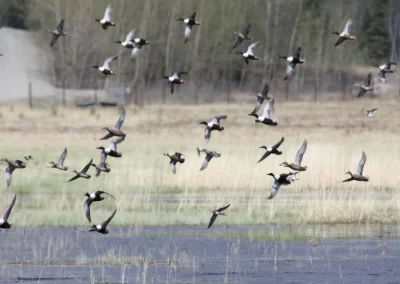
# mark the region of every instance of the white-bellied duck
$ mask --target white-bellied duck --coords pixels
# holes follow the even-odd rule
[[[241,52],[236,52],[237,54],[241,54],[243,57],[247,65],[249,60],[259,60],[259,58],[258,57],[254,55],[253,49],[257,47],[260,43],[261,42],[255,42],[248,46],[247,51],[245,53]]]
[[[362,151],[362,156],[358,165],[357,169],[356,174],[352,174],[352,172],[351,171],[347,171],[346,174],[349,174],[351,177],[345,180],[342,181],[345,182],[349,182],[355,180],[355,181],[359,181],[368,182],[369,180],[369,176],[367,175],[363,175],[363,172],[364,166],[366,162],[367,157],[365,153],[363,152]]]
[[[15,195],[10,205],[6,211],[3,216],[0,220],[0,228],[3,229],[10,229],[12,226],[12,224],[8,223],[8,219],[16,201],[16,199],[17,195]]]
[[[267,84],[265,84],[263,90],[259,93],[255,95],[257,98],[257,102],[256,102],[254,110],[250,113],[257,113],[259,110],[261,106],[264,101],[265,100],[269,100],[273,97],[269,97],[268,95],[269,89],[269,85]]]
[[[105,75],[106,76],[111,75],[115,75],[115,74],[110,68],[110,63],[118,58],[118,56],[112,56],[114,57],[110,57],[105,60],[103,66],[101,66],[95,65],[90,68],[96,69],[101,73]]]
[[[373,108],[375,109],[367,110],[367,117],[370,118],[375,118],[374,114],[374,110],[375,111],[379,108]]]
[[[230,204],[227,205],[227,206],[220,208],[216,210],[212,211],[213,214],[211,218],[207,229],[208,229],[212,226],[215,221],[218,215],[219,216],[227,216],[223,211],[228,208],[229,208]]]
[[[173,174],[176,174],[176,165],[178,162],[182,164],[183,163],[185,162],[185,158],[182,156],[184,155],[178,152],[174,152],[176,153],[172,155],[167,154],[169,153],[163,154],[166,156],[170,158],[170,166],[172,170]]]
[[[57,26],[55,30],[47,30],[53,35],[52,38],[50,45],[51,47],[56,43],[57,39],[61,36],[65,36],[68,34],[64,32],[64,21],[62,18],[60,22]]]
[[[378,66],[380,65],[371,65],[379,68],[379,76],[382,82],[385,83],[387,82],[386,75],[386,73],[392,73],[395,71],[391,70],[391,65],[397,65],[397,63],[393,62],[389,62],[385,64]]]
[[[250,113],[249,115],[258,118],[254,121],[257,123],[262,123],[267,125],[274,126],[278,125],[278,120],[276,119],[272,119],[271,120],[270,115],[274,102],[274,98],[273,98],[269,100],[264,108],[263,114],[262,116],[258,116],[257,113]]]
[[[227,117],[227,115],[217,115],[219,116],[215,116],[210,122],[203,121],[198,124],[202,124],[206,125],[205,132],[205,139],[206,143],[208,143],[210,139],[211,135],[211,132],[214,130],[223,131],[224,129],[224,127],[220,125],[220,120],[228,118]]]
[[[136,31],[136,29],[134,29],[128,33],[124,42],[119,41],[115,41],[115,43],[121,44],[122,46],[127,48],[132,49],[131,56],[131,57],[135,57],[140,49],[145,45],[147,45],[151,43],[144,39],[139,37],[135,38],[134,36]]]
[[[169,80],[168,81],[168,85],[170,88],[171,94],[175,93],[174,92],[174,85],[177,84],[184,84],[184,81],[180,79],[180,76],[184,74],[189,74],[186,72],[180,71],[182,72],[176,72],[171,76],[164,76],[161,78]]]
[[[348,20],[342,33],[336,32],[334,32],[332,33],[339,36],[339,38],[335,44],[335,46],[337,46],[344,42],[346,40],[356,40],[356,38],[355,36],[351,36],[349,33],[350,28],[352,24],[352,21],[350,20]]]
[[[286,59],[288,63],[286,73],[284,79],[285,80],[286,80],[294,73],[296,65],[305,63],[305,61],[304,59],[300,59],[300,56],[302,51],[301,47],[298,47],[296,53],[296,54],[297,55],[288,57],[286,56],[280,56],[280,58]]]
[[[237,38],[234,44],[232,49],[236,48],[237,47],[245,40],[252,40],[253,38],[247,35],[250,33],[251,29],[251,24],[248,24],[246,28],[244,29],[242,33],[237,33],[239,32],[234,31],[234,35],[235,34]]]
[[[15,169],[27,168],[26,167],[26,163],[20,160],[11,161],[6,158],[0,160],[5,162],[8,163],[8,167],[6,169],[5,174],[5,178],[7,186],[8,187],[10,186],[12,179],[12,174]]]
[[[200,157],[200,153],[203,152],[207,155],[206,156],[203,163],[201,169],[200,167],[200,171],[202,171],[206,169],[208,165],[208,164],[214,156],[215,157],[217,158],[221,157],[221,154],[214,151],[209,151],[206,149],[197,148],[198,157],[199,155]]]
[[[296,174],[298,174],[298,172],[294,173],[291,173],[291,172],[287,174],[280,174],[276,175],[272,173],[268,173],[267,175],[269,175],[273,177],[274,178],[274,182],[271,189],[271,193],[268,199],[273,199],[276,195],[281,186],[286,186],[292,183],[296,178]],[[293,177],[294,175],[294,179]]]
[[[192,15],[185,19],[183,18],[176,19],[178,20],[176,21],[180,21],[184,23],[185,25],[185,33],[184,31],[185,38],[184,42],[185,44],[188,40],[191,33],[192,27],[196,25],[200,25],[200,22],[199,22],[195,20],[196,15],[195,11]]]
[[[303,171],[307,170],[308,167],[307,166],[303,166],[301,165],[304,154],[306,152],[307,146],[307,140],[304,140],[303,144],[302,145],[298,151],[295,158],[294,163],[290,163],[290,164],[287,162],[286,161],[280,164],[280,166],[288,167],[293,170],[296,171]]]
[[[95,19],[95,21],[100,23],[103,29],[105,30],[110,26],[115,26],[115,23],[112,22],[111,17],[112,7],[111,3],[109,3],[105,11],[104,17],[101,19]]]
[[[360,88],[360,91],[357,97],[362,97],[367,91],[371,91],[375,89],[371,87],[372,78],[372,74],[370,73],[369,73],[363,85],[357,84],[353,84],[353,86]]]
[[[79,178],[91,179],[91,176],[87,174],[88,169],[89,169],[93,161],[93,159],[91,159],[89,163],[79,172],[76,170],[71,171],[74,172],[76,175],[67,182],[69,182],[73,181]]]
[[[126,135],[125,133],[121,131],[121,127],[125,119],[126,113],[125,108],[122,108],[122,111],[120,116],[117,122],[113,128],[105,127],[101,129],[103,129],[108,131],[108,134],[98,140],[106,140],[114,136],[121,137],[125,137]]]
[[[113,218],[116,213],[117,210],[115,209],[114,211],[108,219],[101,224],[97,225],[93,225],[91,229],[89,229],[89,232],[95,231],[102,234],[108,234],[108,232],[107,228],[106,228],[108,224]]]
[[[277,149],[281,146],[280,145],[284,142],[284,137],[282,137],[280,141],[276,144],[274,146],[267,148],[269,147],[264,146],[258,147],[266,150],[266,151],[263,155],[258,162],[259,163],[269,156],[269,155],[273,154],[277,155],[281,155],[283,153]]]
[[[64,166],[64,162],[67,155],[67,148],[65,148],[60,157],[57,163],[52,162],[52,161],[48,163],[52,166],[48,167],[49,168],[55,168],[60,170],[64,170],[64,171],[68,170],[68,167],[66,166]]]
[[[90,206],[92,203],[93,202],[98,202],[104,200],[104,197],[101,196],[101,194],[106,194],[113,198],[113,199],[117,199],[114,196],[104,191],[96,191],[96,192],[89,194],[90,193],[86,193],[83,195],[88,197],[86,201],[84,203],[84,208],[85,214],[90,224],[91,220],[90,211]]]
[[[122,152],[118,152],[117,149],[117,144],[121,143],[125,138],[123,135],[122,137],[118,137],[118,138],[111,141],[108,147],[108,148],[101,147],[97,147],[96,149],[100,149],[108,156],[110,156],[116,158],[122,157]]]

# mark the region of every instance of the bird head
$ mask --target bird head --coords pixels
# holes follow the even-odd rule
[[[90,67],[93,69],[98,69],[100,67],[98,65],[94,65]]]
[[[72,170],[73,173],[78,174],[80,173],[76,170]]]
[[[266,174],[275,178],[275,175],[272,173],[270,173]]]
[[[209,124],[205,121],[203,121],[198,124],[201,124],[207,125]]]
[[[95,22],[100,22],[102,20],[99,19],[95,19]]]
[[[234,53],[239,54],[243,55],[243,52],[238,51],[240,52],[236,52]]]
[[[92,225],[90,229],[88,230],[89,232],[93,231],[97,231],[97,229],[96,225]]]
[[[85,193],[84,196],[88,196],[86,197],[90,198],[90,194],[89,193]]]
[[[340,33],[338,32],[334,32],[331,34],[340,35]]]
[[[169,77],[167,76],[163,76],[162,79],[168,79],[169,81]]]
[[[267,147],[265,146],[260,146],[262,147],[258,147],[266,150],[267,150]]]
[[[252,116],[253,116],[257,118],[258,118],[258,115],[255,113],[251,113],[247,115]]]
[[[49,162],[50,165],[55,166],[57,165],[55,163],[51,161],[52,162]]]
[[[287,60],[287,56],[280,56],[279,58]]]
[[[104,147],[100,146],[100,147],[95,148],[97,149],[99,149],[103,151],[106,149]]]
[[[122,44],[121,43],[123,42],[119,41],[114,41],[114,43]]]
[[[106,130],[108,131],[110,129],[108,127],[104,127],[101,129]]]
[[[351,171],[348,171],[344,174],[347,174],[352,175]]]

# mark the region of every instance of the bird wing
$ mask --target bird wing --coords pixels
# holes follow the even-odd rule
[[[360,91],[358,95],[356,96],[358,97],[362,97],[366,92],[366,90],[362,89],[360,89]]]
[[[135,36],[136,29],[131,30],[129,33],[128,33],[126,37],[126,41],[132,41],[134,38],[134,34]]]
[[[253,49],[259,45],[261,43],[259,42],[255,42],[248,46],[247,53],[251,55],[254,55],[253,50]]]
[[[349,34],[349,31],[352,24],[352,21],[349,19],[347,22],[343,31],[344,34]]]
[[[105,165],[107,156],[104,150],[102,150],[100,156],[100,162],[99,167],[103,166]]]
[[[117,211],[116,208],[114,211],[108,219],[101,224],[101,227],[104,228],[108,225],[108,224],[113,218]]]
[[[342,181],[343,182],[349,182],[353,180],[353,178],[351,177]]]
[[[202,166],[200,170],[201,171],[205,170],[207,168],[208,164],[213,157],[213,155],[209,154],[207,154],[203,162]]]
[[[185,39],[185,43],[186,43],[190,35],[192,26],[191,25],[187,25],[186,24],[184,33]]]
[[[274,98],[273,98],[269,100],[264,108],[263,116],[266,118],[270,118],[270,113],[274,104]]]
[[[298,165],[302,165],[301,164],[303,157],[304,153],[306,152],[307,146],[307,140],[304,140],[303,144],[302,145],[298,151],[296,155],[294,163]]]
[[[229,204],[226,206],[218,209],[215,211],[221,212],[228,208],[229,208],[230,204]]]
[[[89,222],[90,223],[91,223],[90,208],[91,202],[92,204],[92,200],[93,199],[89,198],[84,202],[84,208],[85,214]]]
[[[271,153],[270,151],[266,151],[264,154],[257,163],[259,163],[269,156]]]
[[[208,144],[211,136],[211,129],[207,126],[205,129],[205,140],[206,144]]]
[[[371,112],[371,113],[377,110],[379,108],[375,108],[367,111],[368,113]]]
[[[58,24],[56,30],[57,28],[57,31],[61,34],[63,33],[64,25],[64,19],[61,19],[60,23]]]
[[[290,62],[287,66],[286,74],[284,80],[287,80],[293,73],[295,69],[295,67],[296,65],[291,62],[291,64]]]
[[[276,144],[273,146],[271,147],[274,149],[276,149],[280,147],[280,146],[284,141],[284,137],[282,137],[280,141]]]
[[[59,37],[59,35],[53,33],[52,38],[50,45],[51,48],[56,42]]]
[[[69,180],[67,181],[69,182],[73,181],[79,178],[79,175],[77,175],[75,176]]]
[[[9,187],[11,183],[12,178],[12,174],[15,169],[16,168],[11,165],[9,165],[6,169],[5,177],[7,185],[7,187]]]
[[[91,159],[89,163],[83,168],[81,172],[84,173],[86,173],[90,167],[92,163],[93,159]]]
[[[188,74],[188,72],[183,71],[178,71],[180,72],[175,72],[174,75],[176,75],[179,80],[182,74],[183,75]]]
[[[136,56],[138,53],[140,49],[141,48],[139,48],[135,46],[132,50],[131,54],[131,58],[137,57]]]
[[[56,164],[63,166],[63,164],[65,160],[67,153],[67,148],[65,148],[59,159],[58,163]]]
[[[6,221],[7,221],[14,205],[15,204],[17,195],[15,193],[15,195],[13,199],[13,200],[8,208],[5,213],[3,217],[3,220]]]
[[[241,37],[237,36],[237,38],[232,48],[233,49],[240,45],[243,41],[243,39]]]
[[[247,37],[251,30],[251,24],[246,25],[248,26],[243,30],[243,34],[246,38]]]
[[[176,174],[176,165],[177,161],[171,160],[170,162],[170,166],[172,170],[173,173]]]
[[[277,194],[280,187],[280,185],[278,183],[274,182],[274,184],[272,186],[271,193],[269,197],[267,198],[269,199],[273,199]]]
[[[298,47],[296,53],[296,57],[299,58],[300,58],[301,51],[302,51],[301,47]]]
[[[209,225],[207,229],[208,229],[212,226],[216,219],[218,215],[214,214],[213,214],[210,220]]]
[[[220,120],[225,119],[227,119],[227,115],[217,115],[219,116],[215,116],[211,122],[214,124],[218,124],[219,126]]]
[[[345,38],[341,36],[340,35],[336,43],[335,42],[335,46],[337,46],[344,42],[345,40]]]
[[[264,98],[260,97],[257,97],[257,101],[255,105],[254,110],[250,113],[252,114],[256,114],[259,110],[260,109],[263,102],[264,102]]]
[[[108,133],[108,134],[98,140],[106,140],[114,136],[112,135],[114,134]]]
[[[104,20],[112,22],[111,21],[111,15],[112,9],[112,5],[113,4],[109,3],[105,11],[104,18]]]
[[[362,154],[362,156],[358,165],[357,169],[357,173],[358,175],[362,175],[363,173],[363,169],[366,162],[367,157],[364,151]]]
[[[117,200],[114,196],[104,191],[96,191],[95,194],[96,195],[106,194],[113,198],[113,199]]]
[[[170,81],[168,81],[168,84],[170,88],[171,94],[174,94],[174,83]]]
[[[117,122],[114,127],[116,129],[120,130],[121,127],[125,119],[126,115],[126,113],[125,108],[122,108],[122,111],[120,116]]]
[[[261,93],[264,99],[268,99],[269,85],[267,84],[265,84],[263,89]]]
[[[386,72],[384,70],[380,70],[379,75],[380,78],[383,83],[386,83],[387,79],[386,81],[386,75],[385,77]]]
[[[372,77],[372,73],[369,73],[364,83],[364,86],[369,87],[371,85]]]
[[[118,58],[118,56],[114,56],[107,58],[104,62],[103,67],[107,69],[110,69],[110,63]]]

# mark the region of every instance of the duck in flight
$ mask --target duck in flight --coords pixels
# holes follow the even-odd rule
[[[12,179],[12,174],[15,169],[19,169],[26,168],[26,163],[20,160],[11,161],[6,158],[0,160],[5,162],[8,163],[8,167],[6,169],[5,179],[6,181],[7,187],[9,187],[11,183]]]
[[[367,110],[367,117],[370,118],[375,118],[374,114],[374,110],[375,111],[379,108],[373,108],[375,109]]]
[[[119,137],[118,138],[111,141],[108,148],[100,147],[95,148],[98,149],[102,150],[105,154],[105,155],[110,156],[116,158],[122,157],[122,152],[118,152],[117,149],[117,144],[121,143],[126,138],[123,136]]]
[[[244,40],[252,40],[253,38],[249,36],[249,34],[251,30],[251,24],[248,24],[246,28],[244,29],[242,33],[234,31],[234,35],[235,34],[237,38],[234,44],[232,49],[234,49],[240,45]]]
[[[274,178],[274,182],[271,189],[271,193],[268,199],[273,199],[276,195],[281,186],[285,186],[289,185],[296,180],[297,180],[297,176],[296,175],[300,172],[296,172],[294,173],[291,172],[287,174],[280,174],[276,175],[272,173],[266,174],[273,177]]]
[[[48,167],[49,168],[55,168],[60,170],[64,170],[64,171],[68,170],[68,167],[66,166],[64,166],[64,162],[67,155],[67,148],[65,148],[60,157],[58,162],[56,163],[52,162],[52,161],[48,163],[52,166]]]
[[[365,153],[366,152],[362,152],[362,156],[358,165],[356,173],[354,174],[350,171],[348,171],[345,173],[350,175],[350,178],[347,179],[342,181],[342,182],[359,181],[368,182],[369,180],[369,176],[367,175],[363,175],[363,171],[366,161],[367,157]]]
[[[171,94],[174,94],[174,85],[177,84],[184,84],[184,81],[180,79],[181,75],[185,74],[189,74],[186,72],[176,72],[171,76],[164,76],[161,78],[169,80],[168,81],[168,85],[170,88]]]
[[[127,135],[119,129],[121,128],[121,127],[125,119],[126,113],[125,108],[122,108],[122,111],[120,116],[117,122],[113,128],[104,127],[103,129],[108,131],[108,134],[98,140],[106,140],[114,136],[120,137],[124,137]]]
[[[254,54],[253,49],[257,47],[260,43],[261,42],[255,42],[248,46],[246,53],[240,52],[236,52],[237,54],[241,54],[243,57],[247,65],[250,59],[251,60],[259,60],[259,58]]]
[[[288,80],[294,72],[297,64],[301,64],[305,63],[305,61],[304,59],[300,59],[300,56],[302,51],[301,47],[298,47],[295,55],[293,56],[288,57],[286,56],[280,56],[280,58],[287,60],[288,63],[286,73],[284,80]]]
[[[95,21],[100,23],[103,29],[105,30],[110,26],[115,26],[115,23],[112,22],[111,17],[112,7],[111,3],[109,3],[105,11],[104,17],[101,19],[95,19]]]
[[[90,167],[92,163],[93,159],[91,159],[89,163],[79,172],[75,170],[72,171],[76,174],[76,175],[67,182],[69,182],[73,181],[79,178],[91,179],[90,178],[92,177],[86,173]]]
[[[372,78],[372,74],[370,73],[369,73],[363,85],[357,84],[353,84],[353,86],[360,88],[360,91],[357,97],[363,97],[366,92],[374,90],[375,89],[371,87]]]
[[[135,39],[135,35],[136,29],[134,29],[128,33],[124,42],[119,41],[115,41],[115,43],[121,44],[122,46],[127,48],[132,49],[131,56],[131,58],[135,57],[140,49],[145,45],[149,45],[151,43],[144,39],[145,38],[137,37]]]
[[[96,192],[89,194],[90,193],[86,193],[83,195],[88,197],[86,201],[84,203],[84,210],[89,223],[91,223],[90,208],[90,204],[91,206],[92,202],[98,202],[104,200],[104,197],[100,196],[103,194],[106,194],[116,200],[116,198],[112,195],[104,191],[96,191]]]
[[[213,214],[211,218],[207,229],[209,229],[213,224],[218,216],[227,216],[223,211],[227,209],[228,207],[229,209],[230,204],[227,205],[227,206],[220,208],[216,210],[212,211]]]
[[[304,140],[303,144],[302,145],[298,151],[296,155],[294,163],[289,163],[285,161],[279,165],[281,166],[287,167],[295,171],[303,171],[307,170],[308,167],[306,166],[302,166],[301,164],[305,151],[306,153],[307,145],[307,140]]]
[[[350,28],[352,24],[352,21],[350,20],[348,20],[342,33],[337,32],[333,32],[333,34],[335,34],[339,36],[339,38],[335,44],[335,46],[337,46],[344,42],[344,41],[349,40],[356,40],[356,37],[349,34]]]
[[[184,34],[185,38],[184,42],[185,44],[188,40],[191,33],[192,27],[198,25],[202,24],[201,23],[195,20],[196,14],[196,12],[195,12],[187,18],[186,19],[182,18],[177,19],[177,21],[180,21],[184,23],[185,25],[185,30]]]
[[[215,116],[210,122],[203,121],[198,124],[202,124],[206,125],[205,132],[205,142],[208,143],[210,139],[211,135],[211,132],[215,130],[219,131],[223,131],[224,129],[224,127],[220,125],[220,121],[223,119],[227,119],[227,115],[217,115],[219,116]]]
[[[100,176],[101,172],[103,172],[107,173],[111,171],[108,164],[106,163],[107,155],[105,151],[106,150],[102,150],[100,156],[100,161],[98,165],[93,163],[90,165],[93,166],[96,170],[96,177]]]
[[[110,68],[110,63],[118,58],[118,56],[112,56],[114,57],[110,57],[105,60],[103,66],[94,65],[90,68],[95,69],[96,69],[101,73],[105,75],[103,76],[115,75],[115,74]]]
[[[274,104],[274,98],[271,98],[267,103],[265,107],[264,108],[263,114],[262,116],[258,116],[257,113],[251,113],[248,115],[252,116],[256,117],[255,123],[262,123],[266,125],[274,126],[278,125],[278,120],[276,119],[272,119],[270,118],[270,114]]]
[[[107,226],[108,224],[113,218],[116,213],[116,208],[114,211],[108,219],[101,224],[97,225],[93,225],[91,229],[89,229],[89,232],[93,232],[94,231],[103,234],[108,234]]]
[[[268,96],[269,89],[269,85],[267,84],[265,84],[263,90],[259,93],[255,95],[257,98],[257,102],[256,102],[254,110],[250,113],[252,114],[256,114],[259,110],[260,109],[262,104],[263,104],[264,100],[269,100],[273,98]]]
[[[199,155],[200,157],[200,153],[203,152],[207,155],[206,156],[204,160],[201,169],[200,167],[200,171],[202,171],[206,169],[208,165],[208,164],[211,160],[214,157],[218,158],[221,157],[221,154],[214,151],[209,151],[206,149],[197,148],[198,157]]]
[[[282,137],[280,141],[276,144],[274,146],[267,148],[269,147],[264,146],[258,147],[266,150],[266,151],[263,155],[258,162],[259,163],[269,156],[269,155],[273,154],[277,155],[281,155],[283,153],[277,149],[281,146],[280,145],[284,142],[284,137]]]
[[[397,63],[393,62],[389,62],[387,63],[379,66],[377,65],[371,65],[379,68],[379,76],[381,80],[382,83],[387,83],[386,74],[387,73],[394,73],[394,72],[391,68],[392,65],[397,65]]]
[[[13,225],[8,223],[8,219],[10,215],[16,201],[16,197],[18,197],[15,195],[9,207],[6,211],[3,216],[0,220],[0,228],[3,229],[10,229],[12,226]]]
[[[172,155],[167,154],[169,153],[163,154],[166,156],[170,158],[170,166],[172,170],[173,174],[176,174],[176,164],[179,162],[181,164],[185,162],[185,158],[182,156],[184,155],[178,152],[174,152],[176,153]]]
[[[50,45],[50,47],[54,46],[54,45],[57,41],[60,36],[65,36],[68,34],[64,32],[64,21],[62,18],[60,22],[57,26],[55,30],[49,30],[50,33],[52,33],[52,39]]]

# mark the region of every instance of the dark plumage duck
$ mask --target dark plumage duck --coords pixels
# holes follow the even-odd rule
[[[262,123],[267,125],[274,126],[278,125],[278,120],[276,119],[271,119],[271,118],[270,114],[274,104],[274,98],[273,98],[271,99],[270,99],[264,108],[263,114],[262,116],[258,116],[257,113],[250,113],[249,115],[258,118],[254,121],[257,123]]]
[[[241,54],[243,57],[246,63],[247,65],[249,61],[250,60],[259,60],[259,58],[254,54],[253,49],[257,47],[260,43],[261,42],[255,42],[248,46],[247,51],[245,53],[241,52],[236,52],[237,54]]]
[[[266,174],[271,176],[274,178],[274,182],[272,186],[271,193],[268,199],[273,199],[276,195],[281,186],[286,186],[297,180],[297,179],[296,175],[300,172],[296,172],[294,173],[291,172],[287,174],[280,174],[276,175],[272,173]]]
[[[363,97],[366,92],[374,90],[375,89],[371,87],[372,78],[372,74],[370,73],[369,73],[363,85],[357,84],[353,84],[353,86],[360,88],[360,91],[357,97]]]
[[[348,20],[344,29],[342,33],[337,32],[333,32],[333,34],[339,35],[339,38],[335,44],[335,46],[337,46],[344,42],[346,40],[356,40],[356,37],[349,34],[349,32],[352,22],[351,20]]]
[[[287,163],[286,161],[279,165],[281,166],[288,167],[293,170],[296,171],[303,171],[307,170],[308,167],[306,166],[302,166],[301,164],[305,151],[306,153],[307,146],[307,142],[305,139],[302,145],[298,151],[296,155],[294,163]]]
[[[249,36],[248,36],[251,30],[251,24],[248,24],[246,28],[244,29],[242,33],[237,33],[239,32],[234,31],[234,35],[235,34],[237,38],[234,44],[232,49],[236,48],[237,47],[245,40],[252,40],[253,38]]]
[[[6,211],[3,216],[0,220],[0,228],[3,229],[10,229],[12,226],[12,224],[8,223],[8,219],[10,215],[16,201],[16,197],[18,197],[15,195],[9,207]]]
[[[73,170],[73,171],[76,175],[67,182],[69,182],[73,181],[79,178],[91,179],[90,178],[92,177],[86,173],[90,167],[92,163],[93,159],[91,159],[89,163],[79,172],[75,170]]]
[[[267,84],[265,84],[263,89],[261,92],[261,93],[255,95],[257,98],[257,102],[256,102],[254,110],[250,113],[252,114],[256,114],[259,110],[260,109],[262,104],[263,104],[264,100],[269,100],[273,98],[268,96],[269,89],[269,85]]]
[[[227,206],[220,208],[216,210],[212,211],[213,214],[211,218],[207,229],[209,229],[213,224],[218,216],[227,216],[223,211],[228,208],[229,208],[230,204],[227,205]]]
[[[280,145],[284,142],[284,137],[282,137],[280,141],[278,143],[273,146],[269,148],[265,146],[258,147],[266,150],[266,151],[263,155],[258,162],[259,163],[269,156],[269,155],[273,154],[277,155],[281,155],[283,153],[277,149],[281,146]]]
[[[177,173],[176,172],[176,164],[179,162],[181,164],[185,162],[185,158],[182,156],[184,155],[178,152],[174,152],[176,153],[172,155],[167,154],[169,153],[163,154],[166,156],[170,158],[170,166],[172,170],[173,174]]]
[[[348,171],[345,173],[350,175],[350,178],[343,180],[343,182],[358,181],[368,182],[369,180],[369,176],[367,175],[363,175],[363,171],[366,161],[367,157],[365,153],[366,152],[362,152],[362,156],[358,165],[356,173],[354,174],[350,171]]]
[[[96,191],[96,192],[89,194],[90,193],[85,193],[85,195],[83,195],[88,197],[86,201],[84,202],[84,206],[85,214],[90,224],[91,220],[90,211],[90,206],[92,203],[93,202],[98,202],[104,200],[104,197],[100,196],[103,194],[106,194],[113,198],[113,199],[117,199],[114,196],[104,191]]]
[[[301,47],[298,47],[295,56],[285,57],[287,56],[283,56],[279,57],[282,58],[288,61],[287,69],[286,74],[284,80],[286,80],[294,73],[296,65],[305,63],[305,61],[304,59],[300,59],[300,55],[302,50]]]
[[[108,234],[108,232],[107,228],[106,228],[108,224],[113,218],[116,213],[116,209],[115,209],[111,216],[105,221],[102,224],[98,225],[93,225],[91,229],[89,229],[89,232],[95,231],[102,234]]]
[[[200,167],[200,171],[202,171],[206,169],[208,165],[208,164],[214,156],[215,157],[217,158],[221,157],[221,154],[214,151],[209,151],[206,149],[197,148],[198,157],[199,155],[200,157],[200,153],[203,152],[207,155],[206,156],[203,163],[201,169]]]
[[[177,84],[184,84],[184,81],[180,79],[180,76],[184,74],[189,74],[186,72],[175,72],[172,76],[168,77],[169,76],[164,76],[161,78],[169,80],[168,81],[168,85],[170,88],[171,94],[175,93],[174,92],[174,85]]]
[[[209,122],[203,121],[198,124],[202,124],[206,125],[205,132],[205,142],[208,143],[210,139],[211,135],[211,133],[213,130],[222,131],[224,130],[224,127],[220,125],[220,120],[225,119],[227,119],[227,115],[218,115],[220,116],[216,116]]]
[[[192,27],[196,25],[200,25],[200,22],[199,22],[195,20],[196,15],[195,11],[192,15],[185,19],[183,18],[176,19],[178,20],[176,21],[180,21],[184,23],[185,25],[185,34],[184,32],[185,38],[184,42],[185,44],[188,40],[191,33]]]
[[[52,39],[50,45],[51,47],[54,46],[54,45],[60,36],[65,36],[68,34],[64,32],[64,21],[62,18],[60,22],[57,26],[55,30],[49,30],[49,32],[53,34]]]
[[[26,168],[26,163],[20,160],[11,161],[6,158],[0,160],[5,162],[8,163],[8,167],[6,169],[5,179],[6,181],[7,187],[9,187],[11,183],[12,179],[12,174],[15,169],[19,169]]]
[[[385,83],[387,82],[386,75],[386,73],[394,73],[394,71],[390,69],[392,65],[397,65],[397,63],[393,62],[389,62],[387,63],[379,66],[377,65],[371,65],[379,68],[379,76],[382,82]]]
[[[101,66],[95,65],[90,68],[95,69],[99,70],[98,71],[106,76],[111,75],[115,75],[115,74],[110,68],[110,63],[118,58],[118,56],[114,56],[107,58],[104,62],[103,66]]]
[[[108,134],[101,138],[99,139],[102,140],[106,140],[114,136],[121,137],[125,137],[126,135],[125,133],[121,131],[121,127],[125,119],[126,113],[125,109],[123,108],[120,116],[117,122],[113,128],[104,127],[103,129],[108,131]]]
[[[67,155],[67,148],[65,148],[59,159],[60,160],[56,163],[52,162],[52,161],[48,163],[51,165],[49,168],[55,168],[60,170],[64,170],[64,171],[68,170],[68,167],[66,166],[64,166],[64,162]]]
[[[95,19],[95,21],[100,23],[103,29],[105,30],[110,26],[115,26],[115,23],[112,22],[111,17],[112,7],[111,3],[109,3],[105,11],[104,17],[101,19]]]
[[[118,137],[118,138],[111,141],[108,148],[101,147],[97,147],[96,149],[100,149],[108,156],[110,156],[116,158],[122,157],[122,152],[118,152],[117,149],[117,144],[121,143],[125,138],[123,135],[122,137]]]

